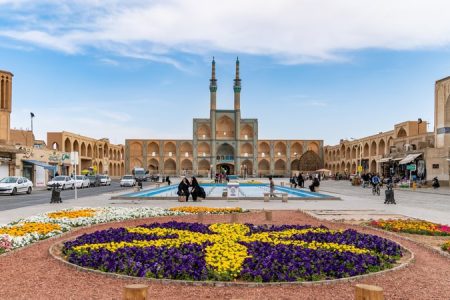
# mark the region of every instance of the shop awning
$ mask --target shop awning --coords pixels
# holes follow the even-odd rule
[[[398,163],[400,164],[407,164],[413,161],[418,157],[422,155],[422,153],[418,153],[414,154],[409,154],[403,159]]]
[[[57,167],[52,165],[50,165],[44,162],[33,160],[22,160],[24,163],[33,164],[44,168],[45,169],[52,171],[55,171]]]
[[[388,158],[383,158],[377,161],[380,163],[383,163],[388,162],[393,159],[391,158],[393,157],[386,157]]]

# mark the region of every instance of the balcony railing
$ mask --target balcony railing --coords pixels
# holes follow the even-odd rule
[[[234,161],[234,156],[232,155],[218,155],[216,158],[217,161],[220,162],[230,162]]]

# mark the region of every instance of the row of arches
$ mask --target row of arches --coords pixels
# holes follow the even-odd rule
[[[121,147],[120,149],[109,147],[108,143],[89,143],[82,141],[81,143],[76,139],[72,141],[68,136],[64,141],[63,149],[60,149],[60,145],[55,141],[52,145],[52,149],[57,151],[70,152],[78,152],[81,157],[88,157],[93,159],[97,158],[100,159],[104,158],[108,158],[115,161],[120,161],[124,159],[124,149]]]
[[[380,139],[378,142],[374,140],[372,142],[368,142],[349,145],[342,144],[341,148],[325,148],[325,160],[330,162],[343,160],[344,159],[357,159],[361,157],[366,158],[373,156],[381,156],[385,155],[388,151],[389,147],[391,147],[393,143],[393,138],[389,137],[386,142],[384,139]]]
[[[124,162],[119,163],[117,162],[115,163],[111,162],[107,165],[105,164],[101,161],[97,162],[95,160],[92,164],[92,166],[96,169],[98,174],[109,174],[107,175],[112,176],[116,177],[124,175],[125,171],[125,167]]]
[[[216,138],[221,139],[228,139],[235,136],[234,132],[235,130],[235,126],[234,122],[230,117],[226,116],[221,116],[216,122]],[[209,124],[200,124],[197,129],[197,135],[198,139],[211,139],[211,129]],[[240,130],[240,139],[252,139],[254,133],[253,126],[249,124],[242,124]]]
[[[333,173],[344,173],[353,174],[357,173],[357,163],[355,162],[349,163],[351,162],[343,162],[339,163],[325,163],[324,167],[329,170]],[[366,171],[369,172],[373,173],[378,172],[376,159],[375,161],[373,158],[370,162]]]
[[[145,166],[140,158],[132,158],[130,161],[130,169],[137,167],[146,168],[151,174],[159,172],[165,173],[163,174],[168,175],[177,175],[177,164],[175,160],[171,158],[165,159],[163,163],[163,170],[160,170],[159,163],[158,159],[153,158],[148,161]],[[191,159],[183,159],[180,163],[180,170],[186,171],[191,173],[193,169],[193,163]],[[208,171],[209,169],[209,163],[208,165]]]
[[[143,157],[143,146],[141,142],[132,142],[129,147],[130,157]],[[175,142],[165,142],[163,146],[163,152],[164,156],[175,156],[177,152],[177,148]],[[156,142],[149,142],[147,145],[147,156],[160,156],[160,145]],[[193,148],[192,143],[188,142],[182,142],[179,149],[184,156],[193,156]],[[206,143],[202,143],[204,144],[210,146]]]
[[[159,172],[169,175],[177,175],[177,163],[175,159],[169,158],[165,159],[162,164],[163,170],[160,169],[160,160],[153,158],[149,159],[146,165],[142,162],[141,158],[132,158],[130,161],[130,168],[139,167],[144,167],[151,173]],[[292,172],[309,171],[314,171],[322,167],[322,163],[320,158],[314,151],[308,151],[300,157],[302,158],[292,160],[290,165],[290,169]],[[261,159],[258,163],[258,172],[262,175],[267,175],[271,174],[278,175],[286,175],[288,172],[288,165],[286,160],[281,158],[274,161],[274,168],[271,172],[270,159]],[[244,168],[248,175],[252,175],[254,171],[254,166],[252,160],[247,159],[242,161],[240,166],[235,171],[239,174]],[[204,175],[210,172],[210,159],[199,159],[197,169],[198,167],[198,173]],[[191,159],[184,159],[180,161],[179,171],[193,172],[193,163]]]
[[[138,158],[143,156],[143,146],[141,142],[132,142],[129,149],[130,157]],[[156,142],[152,141],[147,144],[147,157],[160,157],[160,145]],[[179,148],[180,157],[192,157],[193,153],[193,145],[189,142],[182,142]],[[177,152],[177,148],[175,143],[170,141],[163,144],[163,156],[176,156]],[[274,156],[287,156],[287,146],[285,142],[278,142],[274,144]],[[299,142],[295,142],[291,146],[290,154],[292,158],[301,156],[304,153],[303,144]],[[209,143],[205,142],[198,142],[198,156],[211,156],[211,148]],[[243,143],[240,148],[240,156],[249,156],[254,155],[254,146],[250,143]],[[258,144],[258,152],[260,157],[269,156],[271,152],[269,142],[262,142]],[[319,145],[315,142],[310,142],[307,146],[307,150],[319,154]]]
[[[287,156],[287,146],[286,142],[279,141],[274,144],[273,147],[274,152],[274,156]],[[290,157],[300,157],[304,152],[303,143],[298,142],[294,142],[290,148]],[[270,155],[270,143],[263,141],[258,144],[258,148],[259,156],[263,157]],[[311,151],[319,155],[320,153],[320,148],[318,142],[309,142],[306,147],[307,147],[306,151]]]

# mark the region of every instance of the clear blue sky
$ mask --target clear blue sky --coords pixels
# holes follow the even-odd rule
[[[62,1],[0,0],[0,69],[14,72],[12,127],[30,128],[29,112],[35,112],[34,126],[37,139],[46,139],[46,132],[66,130],[97,138],[108,137],[115,143],[124,143],[125,138],[192,138],[192,119],[209,117],[209,85],[211,57],[216,56],[218,84],[218,108],[233,108],[233,82],[235,57],[240,56],[242,81],[241,104],[242,117],[259,118],[259,138],[324,139],[326,144],[335,144],[342,138],[361,137],[392,129],[395,123],[421,118],[430,122],[429,130],[433,129],[434,81],[450,75],[450,19],[441,13],[450,10],[450,4],[445,1],[398,1],[338,1],[242,1],[232,0],[223,2],[186,0],[150,1],[94,1],[84,0]]]

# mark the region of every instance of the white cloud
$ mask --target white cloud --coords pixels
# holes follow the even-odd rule
[[[120,55],[162,62],[181,67],[179,63],[171,57],[174,51],[198,54],[221,51],[274,56],[281,62],[292,64],[307,62],[335,61],[346,60],[343,52],[371,48],[379,48],[399,50],[447,46],[450,42],[450,18],[446,18],[442,13],[450,10],[450,2],[443,0],[430,2],[419,0],[402,1],[380,0],[340,0],[269,0],[265,1],[249,0],[245,1],[231,0],[221,2],[201,0],[131,1],[96,1],[80,0],[54,1],[14,1],[0,0],[0,9],[14,3],[14,7],[1,17],[12,19],[19,14],[31,16],[1,31],[0,35],[35,45],[72,54],[81,52],[91,47],[107,50]],[[44,18],[39,16],[44,5],[48,8]],[[49,18],[49,7],[54,8],[55,14]]]

